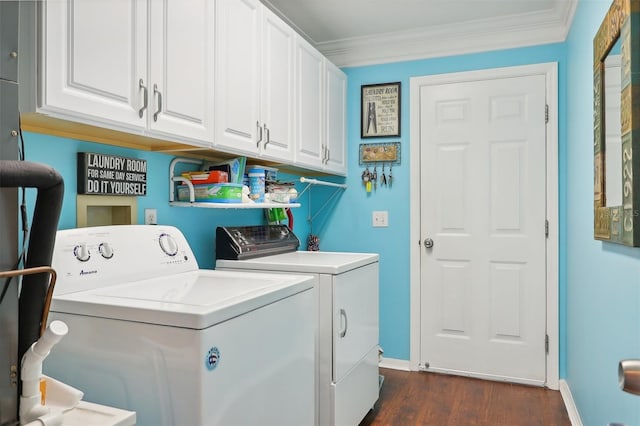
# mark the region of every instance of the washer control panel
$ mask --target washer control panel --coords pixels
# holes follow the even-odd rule
[[[119,225],[111,226],[81,228],[58,231],[52,259],[52,267],[57,270],[58,278],[54,291],[54,295],[102,287],[196,270],[198,265],[189,245],[180,230],[172,226],[149,225]]]

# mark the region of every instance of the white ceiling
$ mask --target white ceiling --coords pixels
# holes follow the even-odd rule
[[[338,66],[351,66],[444,56],[490,50],[544,44],[564,41],[568,32],[578,0],[262,0],[266,5],[274,10]]]

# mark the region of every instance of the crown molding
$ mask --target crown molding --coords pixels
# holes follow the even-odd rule
[[[578,0],[556,1],[556,7],[548,11],[462,23],[454,26],[443,26],[420,30],[399,32],[319,43],[314,44],[331,62],[340,67],[352,67],[457,55],[562,42],[566,40],[576,9]]]

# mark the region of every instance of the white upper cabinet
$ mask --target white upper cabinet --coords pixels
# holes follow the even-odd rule
[[[294,128],[295,116],[294,111],[295,93],[295,63],[294,58],[295,32],[283,21],[269,10],[263,7],[262,34],[262,58],[261,119],[263,127],[267,132],[263,134],[262,151],[262,157],[283,160],[292,161],[294,154]]]
[[[324,103],[324,56],[298,35],[296,46],[297,74],[297,95],[296,110],[297,116],[296,125],[296,141],[297,145],[295,162],[300,165],[315,168],[321,168],[324,155],[324,122],[325,118]]]
[[[276,160],[289,161],[293,159],[293,115],[294,31],[256,0],[217,0],[216,5],[216,86],[215,115],[216,129],[214,145],[239,153],[253,155]]]
[[[342,175],[346,175],[346,76],[341,70],[331,63],[319,52],[299,36],[296,50],[298,67],[297,82],[297,122],[296,135],[297,147],[295,160],[296,164],[314,169]]]
[[[326,134],[325,143],[326,151],[324,159],[325,169],[334,173],[346,175],[347,164],[346,141],[346,75],[337,67],[325,59],[326,71]]]
[[[209,147],[213,140],[214,82],[214,3],[209,0],[150,0],[150,57],[148,121],[150,129],[155,133],[163,133],[169,135],[181,135],[203,142]]]
[[[162,2],[147,0],[57,0],[44,2],[42,53],[43,70],[40,91],[40,112],[115,129],[153,135],[159,134],[209,147],[213,136],[213,33],[210,23],[214,20],[212,3],[206,0],[166,0]]]
[[[145,1],[131,0],[97,1],[58,1],[44,1],[44,26],[42,59],[44,83],[41,87],[41,111],[57,114],[67,114],[90,121],[113,122],[140,129],[144,128],[146,124],[138,115],[143,102],[143,94],[139,87],[139,78],[147,84],[147,35],[147,5]]]
[[[58,118],[225,152],[337,174],[346,174],[345,125],[346,75],[258,0],[43,0],[39,59],[38,112]]]
[[[259,120],[259,63],[258,28],[260,3],[256,0],[216,0],[215,42],[215,127],[214,146],[223,147],[234,152],[249,154],[256,154],[259,150],[257,143],[262,126]]]

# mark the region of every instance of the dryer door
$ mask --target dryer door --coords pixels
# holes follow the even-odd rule
[[[372,348],[378,345],[378,263],[373,263],[333,277],[333,293],[334,297],[333,312],[333,348],[334,352],[333,375],[333,383],[338,382],[356,365],[361,361]]]

